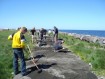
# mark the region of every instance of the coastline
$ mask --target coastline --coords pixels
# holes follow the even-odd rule
[[[90,35],[81,34],[73,33],[61,32],[59,33],[66,34],[69,36],[71,36],[77,39],[81,39],[79,40],[84,41],[91,43],[98,43],[102,46],[104,46],[105,44],[105,37],[102,37]]]

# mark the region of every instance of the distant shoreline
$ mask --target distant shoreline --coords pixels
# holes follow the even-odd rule
[[[96,36],[101,37],[105,37],[105,31],[103,30],[59,30],[60,32],[73,33],[86,35]]]

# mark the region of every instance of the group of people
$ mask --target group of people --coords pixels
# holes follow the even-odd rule
[[[28,74],[27,70],[26,69],[26,65],[24,55],[23,50],[25,47],[25,38],[24,34],[27,32],[27,28],[26,27],[22,27],[18,29],[18,31],[8,36],[8,40],[12,40],[13,55],[13,63],[14,73],[16,76],[19,72],[18,61],[20,58],[21,62],[21,72],[22,76],[24,76]],[[62,48],[61,43],[62,45],[62,41],[58,41],[58,30],[54,25],[54,48],[57,50]],[[33,44],[33,39],[36,31],[35,28],[34,28],[30,30],[32,37],[32,42]],[[45,29],[42,28],[40,31],[40,37],[41,41],[43,38],[44,32],[45,34]]]
[[[44,40],[42,39],[46,38],[47,31],[49,36],[51,36],[52,30],[53,32],[53,38],[54,42],[56,42],[58,38],[58,28],[54,26],[54,30],[49,29],[49,31],[45,30],[47,29],[42,28],[38,30],[35,30],[35,28],[31,29],[30,32],[32,36],[32,43],[34,43],[34,37],[36,32],[38,37],[39,38],[41,39],[39,40]]]

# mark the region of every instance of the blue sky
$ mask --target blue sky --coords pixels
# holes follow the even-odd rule
[[[23,26],[27,26],[25,27],[31,28],[35,27],[37,29],[43,28],[50,29],[48,28],[52,29],[54,25],[55,26],[59,28],[57,29],[64,29],[81,30],[105,30],[105,0],[0,0],[0,28],[17,28]]]

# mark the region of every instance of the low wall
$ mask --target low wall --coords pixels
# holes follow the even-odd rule
[[[77,39],[79,39],[83,41],[86,41],[90,43],[98,43],[102,46],[105,45],[105,37],[101,37],[89,35],[80,34],[74,33],[69,33],[61,32],[59,33],[68,34],[66,35],[71,36]]]

